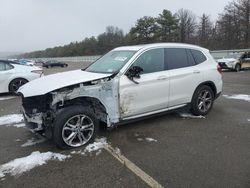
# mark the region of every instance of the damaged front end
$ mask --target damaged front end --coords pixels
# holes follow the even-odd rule
[[[32,130],[36,132],[40,132],[44,133],[48,137],[52,137],[52,128],[58,111],[66,107],[74,105],[79,105],[91,107],[93,110],[97,119],[105,123],[106,123],[107,127],[112,127],[115,123],[119,122],[119,116],[120,118],[118,103],[118,79],[113,77],[109,77],[100,79],[83,83],[81,83],[69,86],[52,91],[44,95],[27,97],[22,97],[22,108],[25,121],[26,125]]]
[[[52,112],[51,107],[52,95],[48,94],[44,95],[31,97],[22,97],[22,110],[24,118],[25,123],[28,128],[35,132],[43,132],[46,128],[46,126],[50,126],[53,122]]]

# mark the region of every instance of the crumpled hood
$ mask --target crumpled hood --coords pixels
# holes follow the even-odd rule
[[[71,71],[60,73],[58,73],[42,77],[27,83],[27,84],[23,85],[18,91],[18,93],[22,93],[24,97],[29,97],[34,96],[43,95],[49,92],[65,87],[72,85],[90,81],[99,79],[111,76],[111,74],[104,74],[88,72],[80,70],[74,70],[76,71]]]

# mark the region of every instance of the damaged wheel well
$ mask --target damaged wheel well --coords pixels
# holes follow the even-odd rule
[[[105,107],[99,99],[91,97],[79,97],[74,99],[65,101],[64,105],[62,106],[58,105],[58,108],[62,108],[74,105],[78,105],[87,106],[93,109],[94,112],[98,120],[100,120],[102,122],[107,123],[107,111]]]

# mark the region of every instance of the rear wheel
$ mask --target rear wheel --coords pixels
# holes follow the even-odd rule
[[[74,106],[67,107],[61,110],[60,111],[56,116],[56,117],[53,129],[53,139],[56,145],[61,148],[64,149],[75,147],[79,147],[84,145],[94,140],[95,137],[99,129],[99,121],[96,119],[92,109],[87,106],[76,105]]]
[[[203,86],[198,87],[195,92],[192,99],[191,106],[191,112],[195,115],[204,115],[208,114],[208,113],[211,109],[213,105],[214,98],[214,94],[212,90],[209,86],[205,85],[201,85]]]
[[[18,92],[17,91],[20,87],[28,82],[26,79],[21,78],[17,78],[17,79],[12,80],[9,85],[9,92],[16,93],[14,92]]]
[[[241,70],[241,66],[238,62],[238,64],[236,64],[235,69],[236,72],[239,72]]]

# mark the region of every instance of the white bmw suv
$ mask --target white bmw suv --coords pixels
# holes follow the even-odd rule
[[[78,70],[55,74],[38,79],[24,85],[19,91],[22,97],[23,112],[26,123],[26,125],[35,131],[41,132],[54,141],[56,145],[62,148],[77,147],[84,145],[93,140],[102,121],[109,128],[129,120],[133,120],[155,114],[161,113],[188,105],[191,111],[194,115],[205,115],[211,110],[214,101],[220,94],[222,90],[222,78],[220,68],[212,57],[207,49],[192,45],[173,43],[160,43],[158,44],[152,44],[133,46],[128,46],[116,48],[100,58],[84,70]]]

